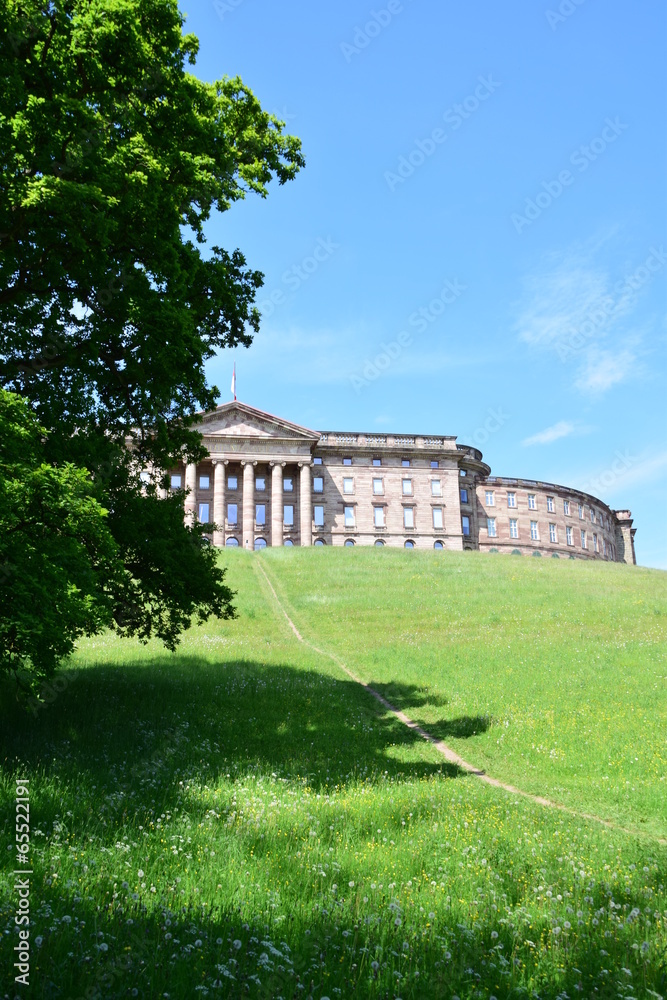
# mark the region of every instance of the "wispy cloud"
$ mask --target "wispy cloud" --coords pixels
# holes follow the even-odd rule
[[[663,267],[663,253],[653,247],[643,266],[618,280],[604,260],[609,257],[615,233],[609,233],[596,240],[574,246],[563,252],[550,254],[537,269],[524,279],[524,295],[517,305],[515,328],[520,341],[537,350],[553,352],[564,362],[577,361],[573,377],[573,386],[585,395],[600,395],[619,383],[643,373],[637,359],[644,331],[638,329],[632,315],[652,275]]]
[[[599,395],[607,391],[615,385],[625,381],[638,371],[637,356],[628,345],[615,351],[601,349],[594,345],[588,350],[584,363],[579,369],[574,385],[583,393],[595,395]]]
[[[559,421],[559,422],[523,440],[521,445],[525,446],[542,445],[551,443],[559,439],[569,436],[575,432],[575,425],[567,421]]]

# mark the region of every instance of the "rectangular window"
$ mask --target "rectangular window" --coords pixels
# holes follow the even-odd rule
[[[199,522],[203,524],[209,523],[209,503],[200,503],[198,506],[198,512]]]
[[[256,477],[255,482],[255,489],[258,491],[265,491],[266,487],[266,482],[265,477]]]
[[[581,547],[585,549],[586,547],[587,549],[586,531],[584,529],[580,529],[581,543]]]
[[[433,507],[433,525],[434,529],[439,530],[443,530],[443,509],[440,507]]]
[[[350,466],[352,465],[352,461],[351,457],[344,457],[343,460],[343,465],[346,466]]]
[[[555,523],[549,523],[549,534],[550,542],[555,543],[558,541],[557,536],[557,528]]]
[[[292,477],[285,477],[283,480],[283,488],[284,492],[292,492],[294,488],[293,481]]]
[[[229,490],[236,490],[238,487],[238,477],[234,475],[229,475],[227,482],[227,486]]]
[[[182,485],[182,478],[180,474],[172,474],[170,478],[170,483],[171,489],[180,489]]]
[[[431,481],[431,492],[433,496],[442,497],[442,484],[440,479],[435,479]]]
[[[532,540],[539,540],[538,521],[530,521],[530,536]]]
[[[323,477],[315,476],[313,480],[313,491],[316,493],[323,493]]]
[[[378,506],[374,506],[374,524],[376,528],[384,527],[385,525],[384,507]]]
[[[470,520],[469,516],[465,515],[461,518],[462,524],[462,532],[463,536],[470,536]]]
[[[485,495],[485,502],[486,506],[494,506],[494,492],[486,490]]]
[[[227,520],[229,525],[236,525],[238,518],[238,511],[237,504],[233,503],[229,503],[227,506]]]
[[[409,528],[414,528],[414,508],[410,507],[404,507],[404,527]]]
[[[460,498],[462,503],[468,503],[468,490],[464,488],[460,489]]]
[[[518,519],[510,519],[509,523],[510,529],[510,537],[516,540],[519,536],[518,527]]]
[[[554,512],[555,509],[554,504],[554,498],[550,496],[547,496],[547,511],[550,512]]]
[[[384,491],[383,488],[383,480],[380,478],[373,478],[373,493],[376,495],[382,495]]]
[[[324,524],[324,506],[320,505],[314,505],[314,522],[315,526],[322,527]]]
[[[570,504],[568,500],[564,500],[563,503],[563,511],[566,516],[570,515]]]
[[[372,461],[372,465],[375,467],[381,467],[382,461],[381,463],[381,458],[373,458]]]
[[[317,457],[317,456],[313,458],[313,464],[316,465],[322,465],[322,457]]]
[[[284,526],[294,526],[294,506],[290,504],[291,505],[284,505]]]
[[[605,558],[607,555],[607,546],[606,541],[603,537],[602,541],[603,555]]]
[[[410,459],[406,458],[402,458],[401,463],[402,467],[410,467]]]
[[[516,494],[513,492],[508,492],[507,497],[507,502],[508,508],[516,508]]]
[[[350,494],[354,493],[354,482],[353,478],[343,478],[343,494]]]
[[[593,547],[595,552],[597,553],[598,551],[598,537],[596,533],[594,533],[593,536]]]
[[[402,491],[403,495],[412,495],[412,479],[402,479]]]
[[[590,512],[590,519],[592,523],[595,523],[595,512],[591,507]]]
[[[488,517],[487,520],[487,532],[489,537],[496,537],[496,517]]]
[[[584,517],[584,509],[582,504],[578,504],[578,513],[579,519],[583,519]]]
[[[355,514],[353,506],[345,506],[344,509],[344,521],[345,527],[355,527]]]
[[[266,525],[266,504],[256,504],[256,525]]]
[[[536,494],[528,494],[528,505],[529,509],[533,510],[537,509],[536,498]]]
[[[207,475],[200,475],[199,480],[199,489],[206,490],[210,488],[210,477]]]
[[[437,460],[431,460],[430,465],[431,469],[438,469],[439,467],[439,461]]]
[[[566,526],[566,539],[567,545],[573,545],[573,530],[571,526]]]

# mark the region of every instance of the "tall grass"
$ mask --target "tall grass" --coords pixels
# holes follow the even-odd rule
[[[66,688],[34,717],[19,713],[8,691],[2,691],[2,895],[0,960],[7,998],[20,993],[12,983],[15,897],[13,889],[14,776],[28,774],[31,790],[32,964],[30,995],[38,997],[329,997],[609,997],[666,994],[667,907],[665,850],[653,835],[632,836],[516,799],[458,771],[323,658],[297,642],[256,569],[256,555],[225,552],[232,584],[239,589],[239,620],[193,629],[174,656],[104,636],[83,644],[72,662]],[[408,654],[421,646],[439,573],[450,571],[442,560],[378,562],[374,555],[271,552],[266,569],[290,604],[299,627],[346,654],[357,672],[368,669],[367,627],[395,665],[394,673],[378,675],[384,656],[374,664],[373,682],[386,684],[393,699],[445,727],[470,756],[499,723],[493,715],[485,732],[467,734],[465,719],[486,713],[453,705],[449,691],[433,691]],[[478,587],[503,616],[503,587],[490,592],[485,563],[467,563],[469,595]],[[403,628],[391,626],[392,588],[410,582],[403,598]],[[379,572],[392,575],[372,601],[367,580]],[[464,625],[463,589],[453,580],[451,601]],[[511,774],[518,785],[538,777],[528,770]],[[589,811],[606,801],[592,789]],[[486,644],[491,664],[498,663],[493,645]],[[422,623],[411,635],[409,615]]]

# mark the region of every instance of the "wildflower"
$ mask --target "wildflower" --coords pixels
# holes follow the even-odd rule
[[[38,935],[35,939],[35,944],[38,948],[42,946],[43,941],[43,937]]]
[[[194,943],[195,947],[201,947],[202,945],[202,940],[200,939],[196,939]]]
[[[223,939],[221,938],[217,938],[216,940],[216,944],[218,945],[222,945],[223,941]]]
[[[104,942],[103,942],[98,946],[100,951],[104,952],[108,951],[108,944]]]
[[[394,921],[394,925],[397,927],[399,927],[402,925],[402,921],[400,917],[396,917]]]
[[[571,925],[569,921],[564,921],[563,926],[565,930],[569,930],[571,927]]]
[[[435,913],[433,912],[429,912],[428,917],[429,915],[429,920],[434,920],[435,918]]]
[[[491,932],[491,938],[495,940],[496,939],[498,938],[498,932],[496,932],[495,930]]]
[[[233,940],[233,945],[234,949],[239,950],[242,946],[242,942],[238,939]]]
[[[348,884],[350,888],[354,888],[354,884],[355,885],[354,881],[350,881]]]
[[[144,875],[144,871],[141,869],[139,869],[137,874],[139,879],[143,879]]]
[[[71,923],[71,916],[67,915],[65,915],[61,918],[62,922],[63,922],[67,924]]]

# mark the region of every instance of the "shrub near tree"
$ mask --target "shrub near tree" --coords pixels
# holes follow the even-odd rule
[[[205,382],[204,363],[220,348],[249,343],[260,322],[254,298],[263,276],[248,267],[241,251],[206,246],[204,227],[213,210],[223,211],[252,191],[264,197],[272,177],[284,184],[303,166],[299,140],[283,133],[283,124],[265,111],[239,78],[204,83],[187,70],[197,57],[198,39],[183,32],[183,18],[173,0],[0,0],[0,65],[4,82],[0,100],[0,386],[25,398],[45,433],[31,462],[86,502],[99,544],[116,568],[100,574],[89,540],[83,543],[78,558],[89,558],[88,617],[77,611],[71,630],[62,617],[63,643],[52,642],[53,655],[39,658],[40,670],[51,669],[75,636],[107,620],[122,633],[163,639],[171,648],[193,617],[232,616],[231,594],[199,527],[183,524],[183,496],[160,499],[166,470],[183,461],[198,461],[204,456],[196,413],[214,407],[219,391]],[[55,532],[40,558],[67,574],[58,549],[65,536]],[[139,481],[139,467],[157,469],[148,485]],[[31,571],[15,552],[10,562],[23,575]],[[18,603],[8,603],[8,636]]]

